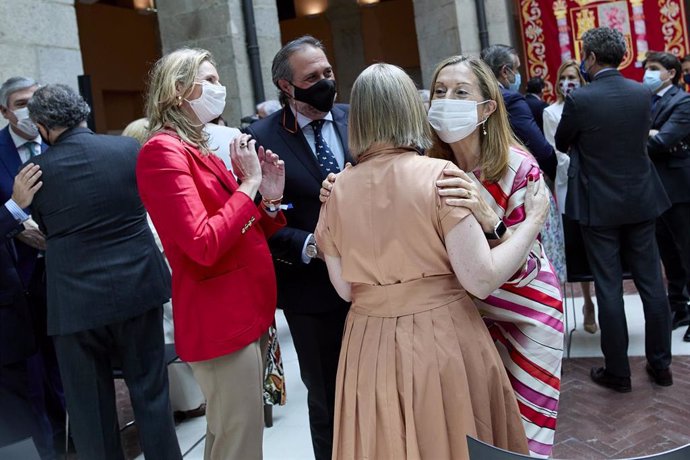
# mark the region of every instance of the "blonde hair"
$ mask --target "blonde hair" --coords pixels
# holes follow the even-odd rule
[[[191,121],[181,106],[182,99],[186,99],[192,93],[198,69],[203,62],[207,61],[216,66],[210,51],[199,49],[181,48],[164,56],[156,62],[150,74],[146,106],[146,111],[149,122],[149,130],[152,135],[163,129],[174,129],[181,139],[197,147],[203,154],[209,154],[208,135]]]
[[[494,100],[497,108],[484,124],[487,134],[482,136],[480,142],[480,161],[478,166],[481,170],[482,179],[491,182],[496,182],[506,173],[509,161],[509,150],[511,146],[525,148],[515,136],[511,130],[504,101],[494,74],[485,62],[475,57],[467,57],[458,55],[447,58],[439,63],[435,70],[432,79],[431,88],[432,104],[435,97],[434,90],[440,71],[446,67],[463,64],[469,67],[477,79],[482,97],[486,100]],[[430,157],[445,159],[456,163],[451,147],[440,139],[432,129],[432,137],[433,145],[427,153]]]
[[[148,118],[141,118],[131,122],[126,126],[121,134],[123,136],[131,137],[137,140],[142,145],[149,139],[150,133],[148,127]]]
[[[571,59],[563,62],[560,66],[557,72],[556,81],[556,93],[558,102],[563,102],[565,98],[562,92],[560,81],[561,77],[563,73],[567,68],[571,67],[575,68],[581,86],[584,86],[586,82],[583,77],[580,70],[580,65],[575,59]]]
[[[348,133],[349,147],[354,159],[377,143],[387,143],[397,147],[429,148],[430,144],[430,128],[426,119],[426,113],[414,83],[402,69],[391,64],[378,63],[369,66],[356,78],[351,91]]]

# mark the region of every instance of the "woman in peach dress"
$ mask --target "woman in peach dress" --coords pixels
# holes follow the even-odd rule
[[[525,203],[526,219],[505,244],[490,249],[480,225],[467,209],[447,205],[438,195],[435,183],[453,163],[420,156],[416,149],[429,147],[429,130],[424,109],[412,81],[400,68],[385,64],[375,64],[363,71],[352,88],[349,128],[349,145],[359,164],[341,173],[327,203],[323,205],[316,233],[317,244],[325,255],[332,283],[343,298],[353,302],[347,321],[338,368],[333,459],[468,459],[466,434],[512,452],[528,453],[527,443],[515,397],[500,357],[469,293],[484,298],[516,272],[526,258],[548,212],[548,200],[542,180],[529,183]],[[489,101],[487,110],[495,109],[495,102]]]

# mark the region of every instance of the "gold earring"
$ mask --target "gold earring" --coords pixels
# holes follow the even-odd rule
[[[486,124],[488,120],[488,119],[489,118],[485,119],[483,125],[482,123],[483,131],[483,135],[485,136],[487,135]]]

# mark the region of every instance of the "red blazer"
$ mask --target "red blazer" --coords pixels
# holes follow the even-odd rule
[[[244,193],[236,191],[239,184],[215,155],[206,156],[171,132],[155,134],[142,148],[138,158],[136,171],[139,193],[159,234],[172,271],[172,295],[176,348],[179,355],[185,361],[207,360],[234,352],[253,342],[266,332],[274,317],[276,302],[276,284],[272,259],[266,239],[286,223],[281,212],[275,219],[271,218]]]

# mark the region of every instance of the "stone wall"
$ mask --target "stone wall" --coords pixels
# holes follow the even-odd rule
[[[227,104],[223,116],[231,126],[239,126],[241,117],[255,113],[255,106],[246,44],[243,14],[240,0],[201,1],[195,0],[165,0],[157,3],[159,24],[163,54],[184,46],[208,49],[215,57],[220,78],[227,89]],[[274,98],[275,94],[270,75],[270,68],[273,57],[280,47],[280,32],[275,4],[275,0],[253,0],[257,33],[259,44],[264,92],[267,99]]]
[[[31,77],[42,83],[64,83],[78,89],[77,76],[83,74],[82,60],[78,36],[78,30],[73,0],[1,0],[0,5],[0,83],[14,76],[26,76]],[[1,118],[2,126],[6,124]]]

